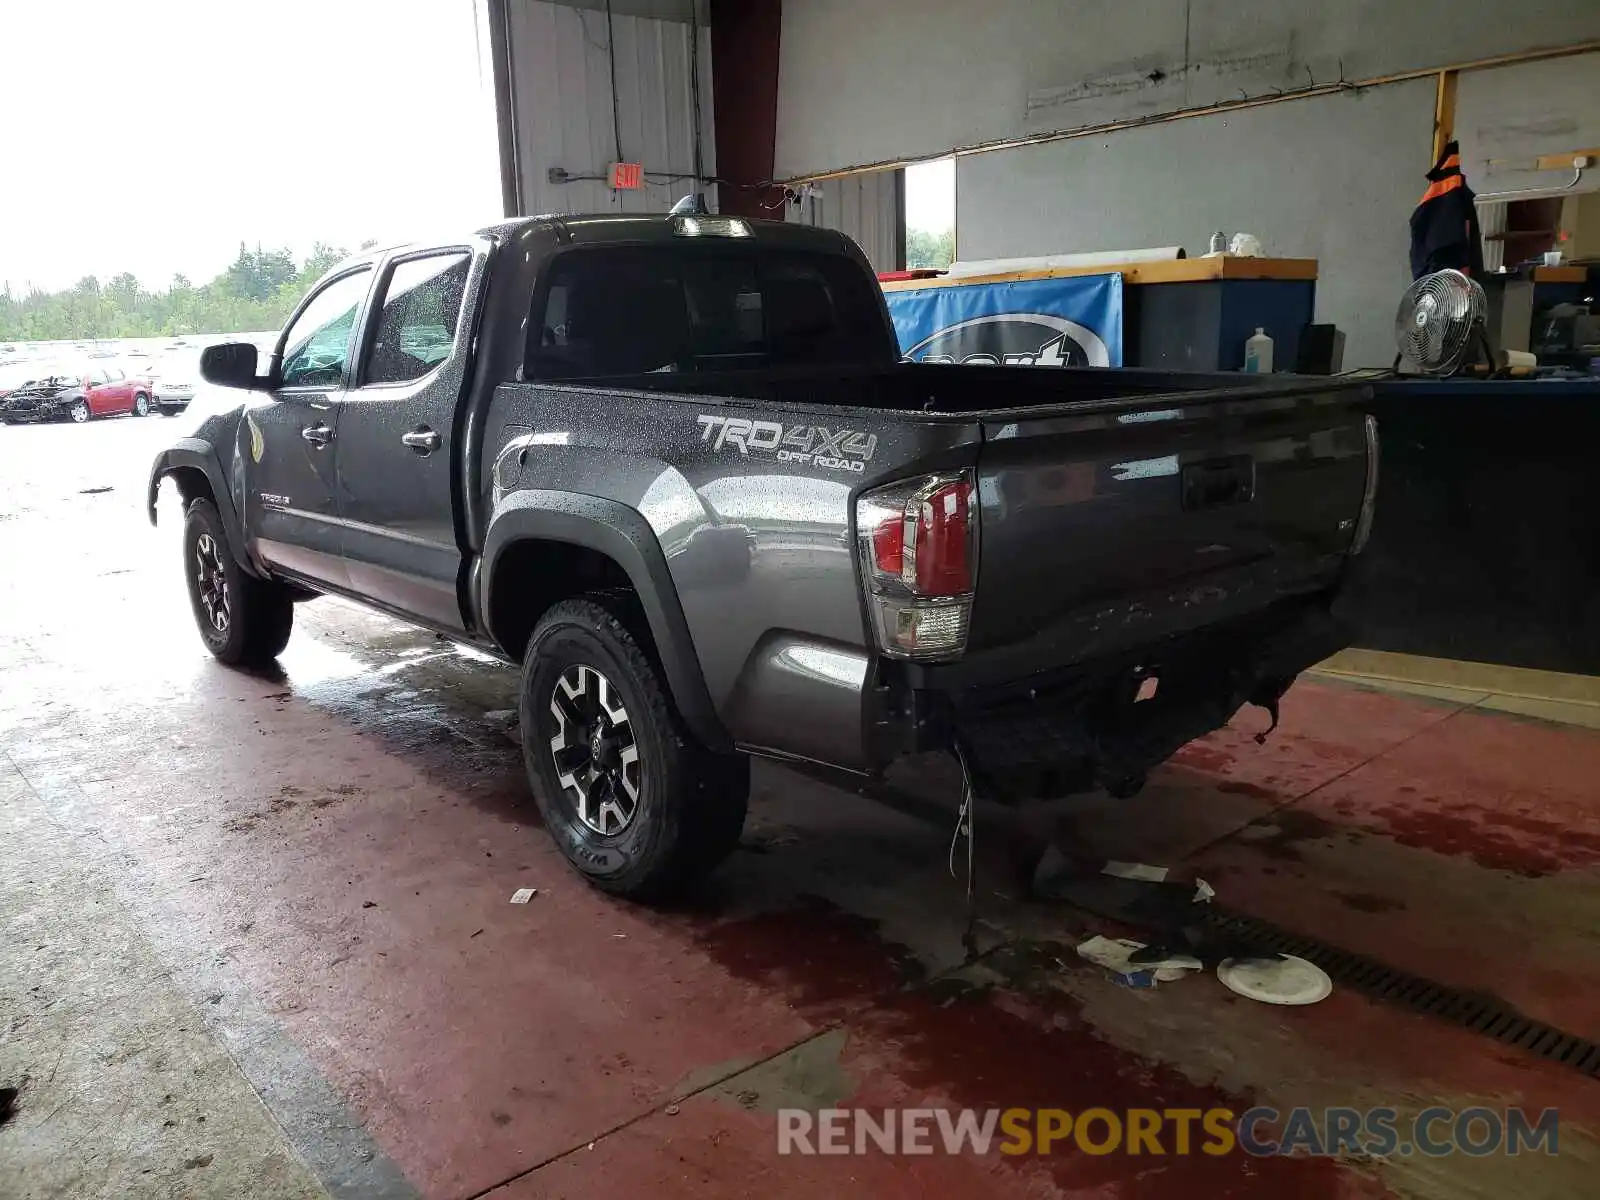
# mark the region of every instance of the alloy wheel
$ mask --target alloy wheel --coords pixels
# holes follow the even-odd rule
[[[149,411],[149,401],[142,393],[135,397],[134,407],[133,411],[136,416],[143,417],[147,416]]]
[[[642,766],[630,718],[613,683],[593,667],[576,663],[561,673],[551,694],[550,709],[557,729],[549,744],[560,785],[574,801],[578,818],[587,828],[605,837],[623,833],[637,815],[642,779]]]
[[[91,414],[86,402],[82,401],[78,401],[72,405],[69,414],[72,421],[76,423],[83,423],[87,421]]]
[[[201,533],[196,542],[195,556],[199,598],[206,617],[215,633],[227,633],[231,620],[231,605],[229,589],[219,547],[210,533]]]

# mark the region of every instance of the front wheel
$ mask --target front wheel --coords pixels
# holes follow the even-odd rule
[[[195,499],[186,513],[183,543],[184,570],[192,608],[203,642],[216,659],[228,665],[263,665],[277,657],[286,646],[293,624],[293,601],[285,586],[247,575],[229,551],[218,512],[210,500]]]
[[[526,770],[544,823],[569,863],[592,884],[609,893],[641,901],[665,901],[710,872],[737,844],[746,814],[750,769],[746,757],[717,755],[695,742],[677,716],[653,662],[621,619],[626,610],[610,595],[597,595],[556,604],[541,618],[530,640],[522,670],[521,729]]]
[[[85,423],[91,418],[91,412],[86,400],[80,399],[73,402],[68,413],[70,420],[75,423]]]
[[[148,415],[150,408],[149,396],[141,392],[136,394],[134,398],[134,406],[132,412],[136,417],[144,417]]]

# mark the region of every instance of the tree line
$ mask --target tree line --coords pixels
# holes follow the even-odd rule
[[[36,289],[17,297],[8,286],[0,294],[0,341],[73,340],[270,330],[280,328],[292,308],[316,279],[349,254],[345,249],[318,242],[299,266],[288,249],[248,249],[242,242],[235,262],[209,282],[197,285],[178,273],[164,292],[146,289],[133,274],[122,272],[103,284],[93,274],[62,291],[47,292]]]
[[[925,268],[948,268],[954,256],[954,229],[935,231],[920,229],[908,229],[906,235],[906,265],[908,269]]]
[[[348,254],[345,249],[318,242],[299,266],[288,249],[248,249],[242,242],[234,262],[210,282],[196,285],[179,273],[164,292],[147,289],[132,274],[124,272],[103,283],[92,275],[61,291],[47,292],[36,289],[17,297],[8,285],[0,293],[0,341],[82,340],[270,330],[280,328],[294,306],[315,280]],[[907,267],[946,267],[953,257],[953,231],[910,230],[907,234]]]

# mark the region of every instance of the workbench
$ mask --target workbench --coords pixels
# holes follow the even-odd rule
[[[1243,368],[1245,340],[1260,326],[1274,339],[1274,364],[1277,370],[1293,369],[1302,328],[1313,320],[1317,260],[1226,256],[1074,266],[967,276],[883,282],[885,292],[1116,273],[1123,279],[1123,365],[1197,371],[1236,370]]]

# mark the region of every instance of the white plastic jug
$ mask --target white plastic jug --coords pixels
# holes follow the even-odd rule
[[[1244,371],[1252,373],[1271,373],[1273,369],[1273,339],[1266,334],[1263,327],[1258,327],[1255,334],[1246,340]]]

